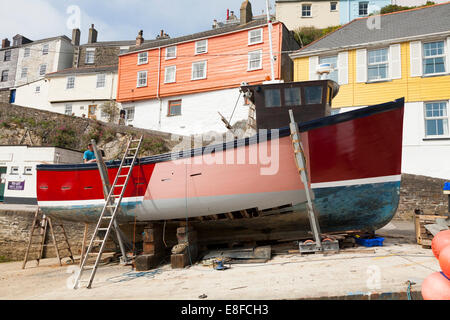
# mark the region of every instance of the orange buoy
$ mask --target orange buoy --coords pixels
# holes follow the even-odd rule
[[[439,263],[442,271],[449,279],[450,277],[450,245],[448,245],[443,249],[441,251],[439,257]]]
[[[432,241],[432,249],[433,253],[437,259],[439,259],[439,255],[441,250],[447,246],[450,245],[450,230],[444,230],[446,231],[442,231],[435,236]]]
[[[424,300],[450,300],[450,282],[441,272],[436,272],[427,277],[424,281],[422,285],[422,296]]]

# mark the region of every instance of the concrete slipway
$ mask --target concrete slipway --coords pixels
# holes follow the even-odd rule
[[[39,268],[34,268],[34,262],[29,263],[26,270],[21,270],[21,263],[17,262],[0,264],[0,299],[151,299],[198,300],[199,296],[206,295],[208,299],[228,300],[249,299],[325,299],[333,298],[346,299],[407,299],[408,279],[416,284],[412,286],[413,299],[420,299],[421,284],[426,277],[440,268],[431,251],[415,244],[413,223],[394,221],[377,233],[386,237],[385,247],[378,247],[374,250],[360,250],[348,249],[334,255],[284,255],[276,256],[269,262],[265,264],[232,265],[231,269],[219,271],[198,264],[182,270],[172,270],[169,265],[162,266],[155,274],[137,278],[122,276],[131,271],[131,267],[121,267],[114,263],[100,268],[91,290],[83,289],[73,290],[66,287],[70,275],[70,266],[58,267],[55,259],[43,260]]]

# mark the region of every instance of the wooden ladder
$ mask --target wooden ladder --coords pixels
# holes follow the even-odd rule
[[[63,224],[59,222],[53,225],[51,218],[44,215],[40,218],[40,211],[41,210],[37,209],[34,217],[31,230],[27,248],[22,267],[22,269],[25,269],[27,262],[30,261],[29,258],[30,252],[33,245],[39,245],[38,255],[36,259],[38,267],[43,255],[44,249],[46,247],[53,245],[55,249],[55,252],[59,262],[59,265],[62,266],[62,259],[64,258],[61,254],[61,252],[66,251],[69,253],[68,257],[74,262],[73,254]],[[45,242],[47,235],[49,229],[52,240],[52,244],[46,244]],[[55,235],[55,228],[60,228],[59,234],[62,236],[62,239],[58,239]],[[39,242],[33,242],[35,238],[39,238]],[[36,230],[40,231],[36,235]]]

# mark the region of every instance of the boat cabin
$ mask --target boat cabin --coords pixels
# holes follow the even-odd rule
[[[255,106],[256,114],[256,129],[275,129],[288,126],[290,122],[289,110],[292,109],[296,122],[305,122],[331,115],[332,99],[339,93],[339,85],[335,82],[331,80],[320,80],[316,81],[296,82],[266,84],[243,86],[241,88],[249,102]]]

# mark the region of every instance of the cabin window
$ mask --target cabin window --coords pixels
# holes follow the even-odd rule
[[[12,167],[11,168],[11,172],[10,170],[11,175],[18,175],[19,173],[19,168],[18,166],[14,166]]]
[[[284,92],[285,96],[285,105],[288,106],[297,106],[301,105],[301,92],[300,94],[301,89],[298,87],[294,87],[296,88],[285,88]]]
[[[447,107],[447,102],[435,102],[431,103],[425,103],[425,119],[426,135],[427,137],[438,136],[449,136],[448,112]]]
[[[138,54],[138,65],[147,64],[148,62],[148,52],[143,52]]]
[[[166,48],[166,54],[165,59],[167,60],[176,58],[177,51],[177,47],[175,46],[170,47]]]
[[[423,65],[424,75],[436,74],[445,73],[445,59],[444,40],[439,42],[425,43],[424,46],[424,54]]]
[[[265,105],[267,108],[276,107],[281,107],[281,94],[279,89],[268,89],[264,91],[265,95]]]
[[[169,101],[168,112],[168,116],[176,116],[181,115],[181,110],[182,100],[177,100],[173,101]]]
[[[33,168],[28,166],[24,168],[24,174],[27,175],[32,175],[33,173]]]
[[[311,87],[306,87],[304,88],[305,92],[305,103],[308,105],[317,104],[321,104],[322,102],[322,98],[323,90],[322,86],[309,86]]]
[[[165,83],[172,83],[176,82],[176,66],[165,67]]]
[[[368,81],[384,80],[388,78],[388,68],[389,64],[388,59],[388,48],[379,49],[373,50],[368,51]]]

